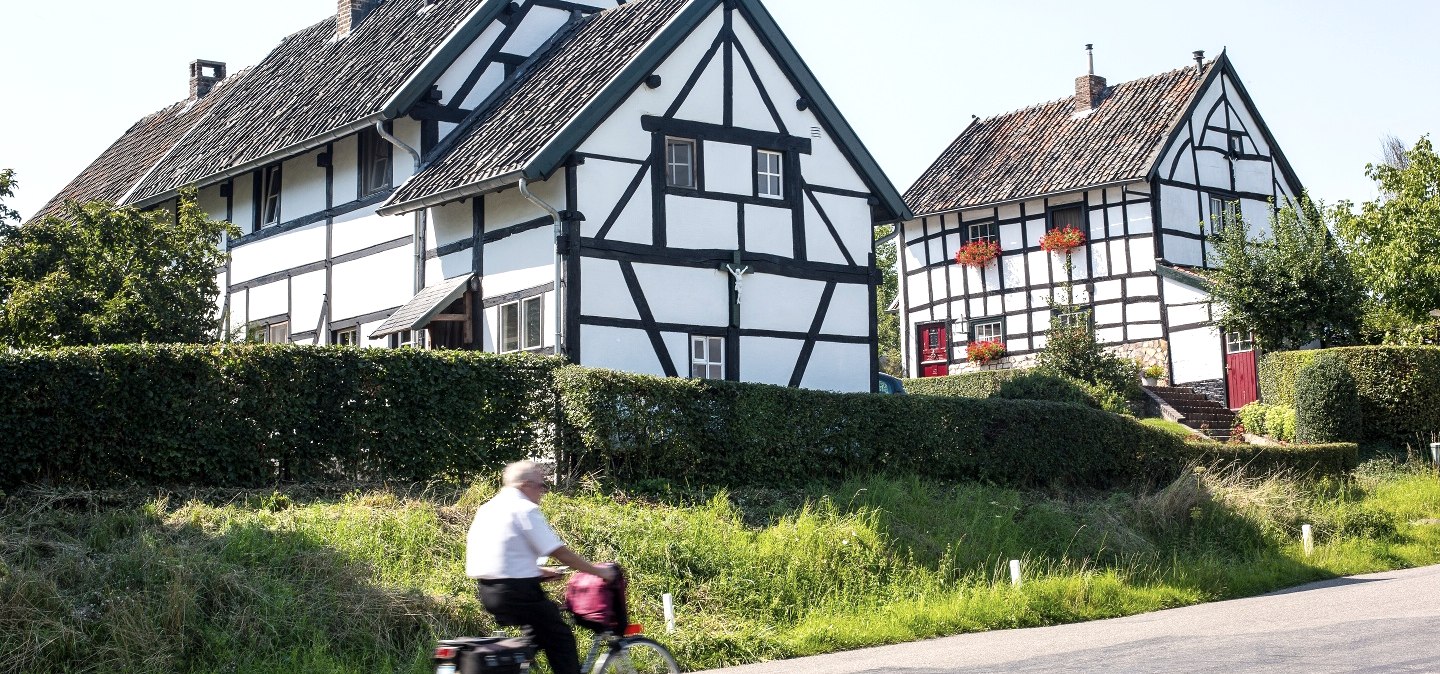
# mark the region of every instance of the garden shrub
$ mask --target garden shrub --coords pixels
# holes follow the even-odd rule
[[[1326,475],[1337,476],[1346,474],[1359,464],[1359,448],[1355,443],[1339,443],[1308,445],[1255,445],[1243,443],[1210,443],[1188,442],[1186,448],[1189,459],[1197,464],[1239,470],[1248,475],[1262,476],[1282,472],[1288,472],[1318,476]]]
[[[1081,382],[1062,376],[1030,369],[1002,383],[993,397],[1004,399],[1047,400],[1055,402],[1063,402],[1081,405],[1097,409],[1101,408],[1100,402]]]
[[[864,474],[923,475],[942,480],[977,481],[1010,486],[1079,485],[1098,488],[1167,479],[1177,473],[1184,451],[1181,440],[1130,419],[1082,406],[1044,401],[830,393],[755,384],[664,378],[567,366],[554,375],[564,417],[562,464],[572,475],[596,472],[626,484],[656,478],[683,479],[696,485],[779,487]]]
[[[1401,347],[1397,346],[1371,346],[1338,348],[1313,351],[1277,352],[1264,355],[1259,363],[1262,398],[1269,403],[1295,407],[1296,381],[1301,370],[1322,354],[1329,354],[1339,358],[1348,368],[1354,379],[1363,422],[1363,442],[1399,447],[1430,442],[1430,435],[1440,430],[1440,347],[1430,346]]]
[[[1272,406],[1256,401],[1247,404],[1238,411],[1237,415],[1247,432],[1258,435],[1267,435],[1268,427],[1267,422],[1268,413]]]
[[[250,486],[275,482],[333,478],[418,480],[475,475],[524,456],[539,443],[554,410],[548,375],[559,359],[457,352],[258,345],[127,345],[0,353],[0,457],[0,486],[49,481],[96,486],[123,484]]]
[[[1021,370],[996,370],[972,372],[942,377],[930,377],[904,380],[903,384],[907,392],[911,394],[977,398],[988,398],[995,394],[1000,388],[1002,384],[1022,372]]]
[[[1277,440],[1291,442],[1295,441],[1295,425],[1296,413],[1293,408],[1277,405],[1267,407],[1264,422],[1267,436]]]
[[[1361,438],[1361,414],[1355,381],[1346,365],[1337,357],[1331,354],[1321,354],[1297,375],[1295,397],[1297,414],[1296,427],[1296,440],[1305,443],[1355,442]]]

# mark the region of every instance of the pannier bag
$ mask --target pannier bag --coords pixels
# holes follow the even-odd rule
[[[439,643],[440,647],[452,647],[456,648],[455,661],[457,674],[520,674],[528,670],[528,665],[533,661],[535,649],[529,640],[521,638],[495,637],[464,637],[456,639],[446,640]]]
[[[606,563],[597,566],[615,568],[617,572],[616,580],[608,582],[598,576],[580,572],[573,573],[567,582],[564,594],[565,607],[575,618],[577,624],[593,631],[608,631],[621,634],[629,624],[627,593],[628,583],[623,569],[616,564]]]

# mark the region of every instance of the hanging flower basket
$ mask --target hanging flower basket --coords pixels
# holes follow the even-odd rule
[[[1050,230],[1040,238],[1040,245],[1043,250],[1053,253],[1068,253],[1086,242],[1086,235],[1079,229],[1073,226],[1064,227]]]
[[[967,358],[972,362],[980,364],[986,364],[996,361],[1005,356],[1006,348],[1002,340],[988,340],[971,342],[966,346]]]
[[[987,240],[976,240],[962,246],[955,255],[955,262],[962,265],[979,268],[984,266],[999,256],[1001,249],[998,243]]]

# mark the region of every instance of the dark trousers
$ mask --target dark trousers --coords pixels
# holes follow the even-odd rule
[[[581,674],[575,637],[571,628],[563,619],[558,606],[545,595],[538,578],[526,579],[478,580],[478,596],[483,606],[501,626],[520,626],[524,636],[545,652],[551,669],[556,674]]]

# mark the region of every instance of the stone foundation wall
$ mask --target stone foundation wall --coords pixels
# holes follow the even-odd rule
[[[1222,379],[1193,382],[1187,382],[1179,385],[1192,388],[1198,393],[1204,395],[1211,400],[1228,407],[1228,393],[1225,382]]]

